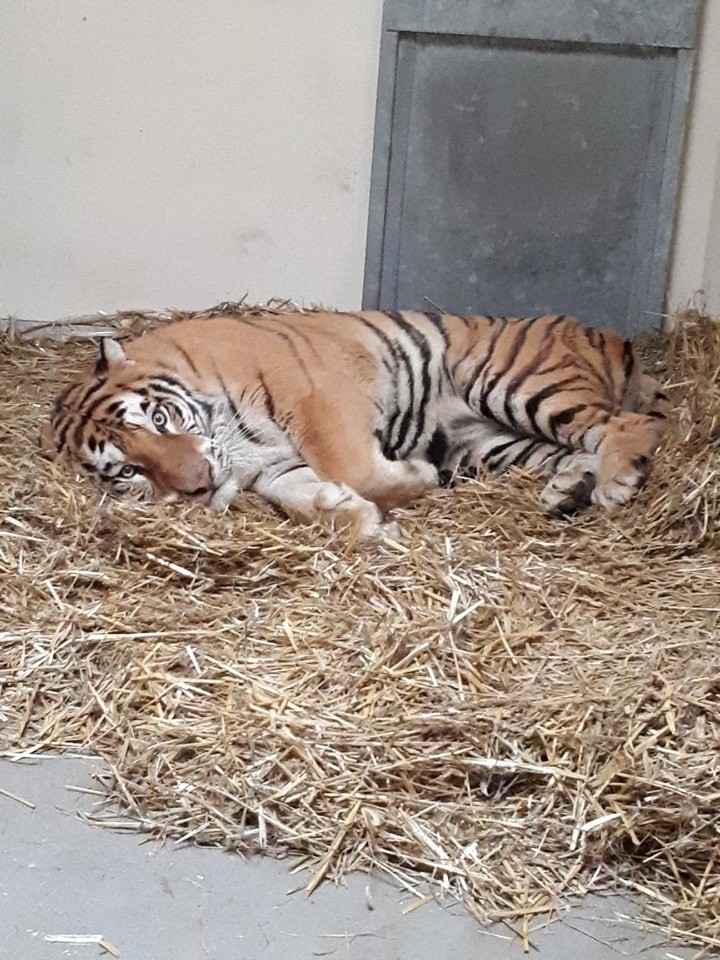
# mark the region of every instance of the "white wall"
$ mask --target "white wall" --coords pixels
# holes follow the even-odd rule
[[[704,274],[703,278],[704,298],[707,309],[713,316],[720,317],[720,157],[715,171],[714,186],[714,197],[710,212],[710,226],[704,260]],[[720,97],[718,97],[718,111],[720,114]]]
[[[720,0],[706,0],[688,132],[687,149],[677,222],[668,302],[671,309],[693,303],[705,307],[715,315],[720,315]]]
[[[253,301],[277,296],[358,308],[361,298],[382,0],[0,0],[0,314],[40,319],[128,307],[198,307],[248,294]]]
[[[382,0],[0,0],[0,313],[42,320],[99,310],[204,306],[223,299],[284,297],[350,308],[359,307],[361,298]],[[720,315],[720,0],[707,0],[670,286],[670,306],[681,306],[695,297]]]

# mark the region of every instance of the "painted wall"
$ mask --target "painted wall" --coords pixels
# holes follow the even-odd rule
[[[688,134],[687,149],[676,231],[668,300],[671,309],[694,303],[720,317],[720,0],[706,0],[704,12]]]
[[[2,0],[0,7],[0,314],[41,319],[129,307],[196,307],[248,295],[254,301],[277,296],[357,307],[361,296],[382,0]]]
[[[0,313],[42,320],[103,310],[203,306],[223,299],[284,297],[356,309],[361,298],[382,0],[61,0],[4,0],[0,5]],[[681,305],[696,297],[720,315],[720,0],[707,0],[705,20],[670,287],[670,306]]]
[[[715,171],[714,188],[714,198],[710,209],[709,230],[703,268],[704,272],[703,277],[704,300],[708,310],[714,316],[720,317],[720,158]]]

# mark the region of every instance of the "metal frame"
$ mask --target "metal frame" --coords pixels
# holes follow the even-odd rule
[[[667,119],[652,135],[666,145],[658,154],[662,159],[662,170],[646,171],[638,238],[638,250],[632,312],[649,317],[662,315],[668,281],[670,252],[695,51],[700,0],[600,0],[541,0],[508,0],[501,4],[493,0],[385,0],[381,40],[363,295],[363,308],[377,308],[396,289],[396,265],[399,252],[404,164],[390,164],[406,151],[408,131],[395,124],[396,105],[402,105],[410,94],[413,48],[413,35],[450,35],[499,43],[551,46],[558,44],[590,49],[600,46],[621,48],[629,53],[649,48],[660,48],[675,59],[673,84],[658,93],[667,107],[658,113]],[[654,230],[654,244],[641,255],[646,230]],[[661,181],[659,197],[647,189],[650,181]]]

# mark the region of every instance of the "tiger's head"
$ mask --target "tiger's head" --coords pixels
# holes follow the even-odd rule
[[[43,455],[50,461],[62,457],[100,482],[108,491],[142,500],[191,500],[220,510],[229,504],[237,491],[231,463],[212,438],[214,411],[213,403],[191,390],[176,377],[162,369],[150,369],[141,362],[129,358],[120,342],[105,339],[101,343],[99,359],[91,372],[75,382],[57,398],[51,417],[41,430],[40,447]]]

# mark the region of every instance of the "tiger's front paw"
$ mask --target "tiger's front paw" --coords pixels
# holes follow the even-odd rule
[[[392,521],[384,523],[382,530],[382,540],[384,541],[388,540],[396,542],[402,540],[403,536],[402,529],[397,521]]]
[[[218,486],[212,494],[209,501],[209,505],[212,510],[218,512],[222,512],[228,508],[230,504],[235,498],[239,491],[239,485],[233,476],[231,476]]]
[[[362,542],[376,542],[384,537],[384,527],[382,513],[375,504],[362,498],[348,485],[340,483],[327,483],[316,495],[314,505],[319,520],[332,529],[348,530],[353,539]]]

